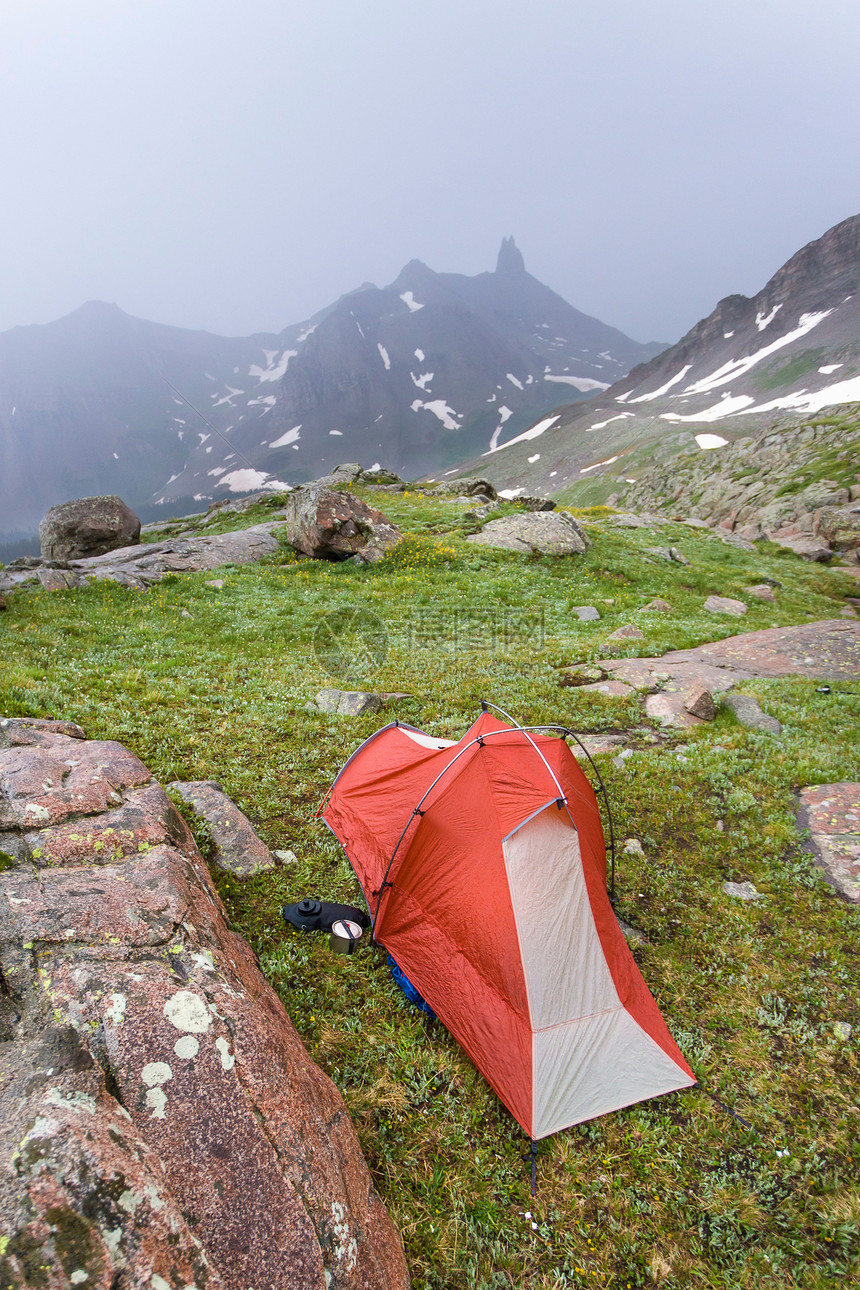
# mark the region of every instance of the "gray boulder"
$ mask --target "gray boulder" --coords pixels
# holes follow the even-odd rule
[[[382,705],[383,697],[377,693],[358,691],[352,692],[326,688],[317,694],[314,706],[318,711],[333,714],[355,716],[378,711]]]
[[[275,867],[272,854],[262,841],[245,815],[214,781],[176,781],[167,786],[181,797],[204,820],[213,846],[213,860],[219,868],[238,877],[248,877]]]
[[[503,549],[552,555],[564,555],[581,554],[590,546],[590,541],[580,523],[567,512],[548,512],[540,511],[505,517],[488,522],[480,533],[469,536],[466,541]]]
[[[776,735],[780,735],[782,731],[781,723],[775,718],[768,715],[763,711],[755,698],[749,695],[738,693],[728,693],[723,696],[722,703],[732,712],[739,723],[751,728],[761,730]]]
[[[786,534],[775,532],[770,535],[770,540],[779,545],[792,551],[800,557],[813,562],[827,563],[833,556],[833,550],[824,538],[810,535],[804,533]]]
[[[817,532],[819,537],[824,538],[832,549],[842,554],[858,550],[860,546],[860,507],[856,503],[850,506],[822,509],[818,515]]]
[[[481,496],[488,500],[496,500],[497,492],[493,484],[484,478],[476,477],[465,477],[460,479],[445,482],[422,490],[428,495],[441,495],[465,497],[474,497]]]
[[[118,496],[110,495],[73,500],[51,508],[38,526],[42,558],[48,560],[65,560],[87,558],[139,543],[141,525],[139,519]]]
[[[383,514],[349,493],[331,489],[316,483],[295,490],[287,496],[284,509],[285,532],[289,543],[299,552],[310,557],[339,561],[355,557],[366,563],[376,563],[402,536],[400,530],[390,523]]]
[[[556,507],[556,503],[551,499],[536,497],[537,496],[522,495],[510,500],[524,511],[532,512],[553,511]]]
[[[738,617],[743,616],[747,613],[747,608],[744,603],[732,598],[709,595],[704,603],[703,609],[707,612]]]

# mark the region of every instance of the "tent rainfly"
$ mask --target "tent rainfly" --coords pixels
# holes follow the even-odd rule
[[[360,882],[373,919],[375,939],[389,951],[532,1140],[645,1099],[696,1084],[696,1078],[677,1047],[629,951],[607,896],[605,843],[595,793],[564,739],[506,724],[485,711],[459,742],[438,739],[396,722],[377,731],[354,752],[340,772],[320,813],[342,844]]]

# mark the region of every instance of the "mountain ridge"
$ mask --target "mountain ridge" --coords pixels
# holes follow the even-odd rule
[[[481,458],[481,468],[498,487],[534,493],[563,492],[591,477],[626,481],[646,468],[656,454],[668,457],[689,445],[707,452],[733,440],[762,432],[778,417],[804,416],[860,399],[860,223],[859,215],[844,220],[796,252],[752,298],[736,294],[724,297],[676,343],[586,402],[556,409],[553,416],[498,444],[494,453]],[[475,458],[462,468],[473,469]]]
[[[365,283],[303,321],[279,331],[234,338],[137,319],[108,302],[90,301],[53,323],[22,326],[0,335],[0,531],[32,530],[48,507],[75,496],[118,492],[133,506],[187,506],[241,491],[301,482],[329,470],[341,460],[383,461],[405,476],[447,468],[469,453],[485,449],[504,429],[525,426],[565,395],[586,396],[592,389],[604,389],[631,366],[658,351],[658,343],[640,344],[570,305],[528,273],[512,237],[500,247],[496,270],[471,277],[437,272],[412,259],[386,287]]]

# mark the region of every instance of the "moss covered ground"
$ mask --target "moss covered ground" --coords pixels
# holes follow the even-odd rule
[[[559,667],[598,659],[610,631],[635,621],[647,639],[615,643],[615,652],[653,654],[743,631],[836,616],[854,585],[846,576],[770,548],[752,554],[680,525],[619,532],[598,507],[582,516],[594,544],[583,557],[536,558],[469,545],[463,506],[407,495],[366,495],[407,532],[406,540],[375,568],[297,560],[290,550],[264,564],[168,578],[145,593],[105,583],[70,592],[16,591],[1,618],[0,713],[77,720],[92,737],[118,739],[136,752],[161,780],[216,778],[273,847],[294,849],[299,863],[242,883],[219,873],[216,881],[234,926],[249,940],[314,1057],[338,1085],[350,1109],[376,1184],[402,1233],[415,1286],[422,1290],[585,1287],[829,1287],[851,1283],[860,1257],[859,912],[836,897],[802,846],[793,819],[797,786],[860,777],[860,681],[833,684],[827,695],[807,680],[762,681],[744,686],[785,726],[781,740],[743,728],[724,710],[711,724],[654,741],[641,704],[559,687]],[[350,865],[314,812],[342,761],[383,719],[324,716],[305,707],[323,685],[410,693],[387,711],[433,734],[458,739],[488,698],[527,723],[560,721],[579,731],[631,731],[637,751],[621,765],[600,759],[620,838],[637,838],[643,851],[620,860],[617,910],[647,938],[634,955],[678,1042],[704,1084],[755,1127],[749,1130],[699,1090],[672,1094],[557,1134],[540,1145],[537,1196],[531,1199],[523,1134],[443,1027],[411,1008],[390,978],[383,951],[365,947],[349,959],[329,953],[326,940],[285,929],[279,908],[304,895],[360,901]],[[745,599],[750,611],[741,622],[703,613],[710,593]],[[753,905],[730,899],[721,888],[726,880],[753,880],[764,898]],[[774,605],[744,595],[765,576],[782,583]],[[679,547],[690,568],[647,555],[652,545]],[[638,616],[637,610],[656,595],[669,600],[675,613]],[[581,624],[571,608],[596,605],[602,620]],[[848,1041],[836,1035],[836,1021],[855,1028]]]

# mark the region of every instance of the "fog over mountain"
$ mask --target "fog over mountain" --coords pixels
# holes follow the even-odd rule
[[[495,271],[471,277],[436,272],[412,260],[389,287],[364,284],[302,322],[277,333],[230,339],[134,319],[113,305],[93,301],[53,324],[12,329],[0,338],[0,532],[33,529],[48,506],[81,494],[118,493],[135,508],[202,503],[237,492],[309,480],[347,459],[389,465],[406,476],[452,467],[467,454],[488,449],[558,403],[606,389],[633,366],[659,352],[660,344],[643,345],[571,306],[529,274],[512,237],[503,241]]]
[[[793,251],[860,206],[852,127],[860,117],[860,79],[856,74],[860,8],[850,0],[731,0],[694,6],[683,0],[617,0],[610,6],[592,1],[440,0],[430,8],[382,0],[369,9],[350,0],[318,0],[313,6],[258,0],[237,7],[233,0],[6,1],[0,14],[0,166],[5,181],[0,223],[0,330],[63,317],[91,298],[112,301],[133,316],[229,336],[279,330],[364,279],[390,283],[409,258],[474,277],[502,235],[515,232],[533,274],[587,313],[607,319],[638,340],[677,339],[724,294],[752,294]]]

